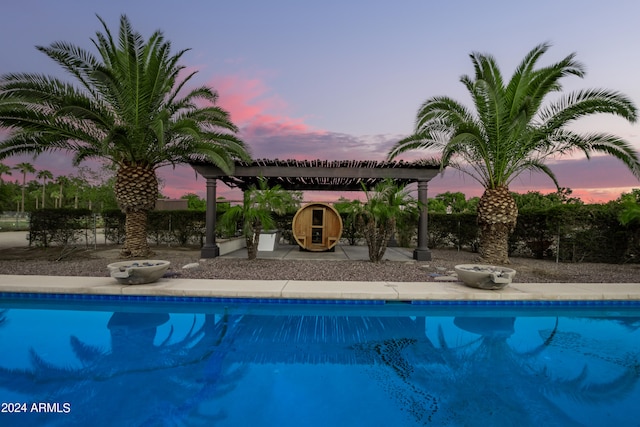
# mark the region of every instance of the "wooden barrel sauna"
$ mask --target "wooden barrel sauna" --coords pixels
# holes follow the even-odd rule
[[[342,220],[339,214],[332,206],[322,203],[310,203],[300,208],[293,218],[292,225],[293,236],[302,249],[313,251],[326,251],[331,249],[339,242],[343,228]]]

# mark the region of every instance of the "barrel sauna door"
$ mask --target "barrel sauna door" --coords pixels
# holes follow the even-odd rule
[[[339,214],[331,206],[324,204],[317,203],[307,205],[300,209],[294,217],[292,226],[294,236],[299,245],[304,249],[312,251],[324,251],[333,248],[340,239],[342,231],[342,221]]]

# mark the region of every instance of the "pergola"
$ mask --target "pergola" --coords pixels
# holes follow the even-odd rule
[[[233,173],[228,174],[212,164],[205,162],[192,162],[191,166],[206,179],[206,220],[205,243],[201,251],[202,258],[216,258],[220,253],[215,240],[216,216],[216,195],[217,179],[232,187],[238,188],[244,191],[257,184],[262,178],[269,186],[280,185],[284,190],[305,191],[361,191],[363,187],[369,190],[383,180],[389,178],[400,184],[417,183],[418,199],[421,206],[418,228],[418,245],[413,254],[414,259],[421,261],[431,260],[431,254],[428,247],[427,204],[427,194],[428,182],[440,172],[440,166],[429,161],[407,162],[296,160],[271,160],[262,159],[249,162],[236,161]]]

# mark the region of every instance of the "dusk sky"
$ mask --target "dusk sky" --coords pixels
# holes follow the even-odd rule
[[[46,46],[55,41],[66,41],[90,50],[95,32],[103,30],[95,14],[104,18],[112,32],[117,33],[120,15],[127,14],[133,26],[146,38],[160,28],[175,50],[191,48],[182,58],[182,64],[198,72],[193,85],[209,84],[220,93],[220,105],[230,112],[254,158],[349,160],[354,159],[383,160],[393,143],[412,132],[416,112],[420,104],[431,96],[448,95],[470,106],[470,99],[459,77],[473,72],[469,52],[478,51],[494,55],[506,79],[527,52],[544,41],[553,45],[539,64],[546,65],[574,52],[587,69],[586,78],[565,78],[564,91],[586,88],[604,88],[621,91],[640,106],[640,26],[640,3],[636,0],[540,0],[536,2],[451,0],[443,1],[282,1],[163,1],[22,0],[3,4],[0,20],[0,74],[12,72],[38,72],[69,79],[53,61],[35,49],[36,44]],[[561,186],[570,188],[587,203],[609,200],[640,185],[622,163],[612,158],[596,158],[588,162],[580,156],[551,163]],[[162,193],[173,198],[191,192],[204,196],[206,182],[189,167],[160,169],[165,184]],[[640,150],[640,124],[631,125],[619,118],[600,116],[574,124],[577,130],[612,132],[626,139]],[[483,188],[469,178],[462,178],[457,172],[448,171],[430,181],[429,196],[449,191],[461,191],[470,196],[480,196]],[[10,158],[2,161],[9,165],[24,161],[31,161],[38,170],[47,169],[55,175],[74,173],[69,161],[61,155],[53,156]],[[553,182],[544,176],[525,173],[511,185],[511,191],[554,191]],[[229,198],[240,198],[221,184],[218,193]],[[404,159],[432,157],[434,153],[416,152]],[[332,200],[337,197],[319,194],[307,196],[315,200]]]

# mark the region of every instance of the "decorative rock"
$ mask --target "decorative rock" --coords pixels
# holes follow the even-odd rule
[[[182,269],[188,270],[189,269],[198,269],[201,267],[199,263],[195,262],[193,263],[189,263],[183,266],[182,265]]]
[[[111,277],[115,278],[120,284],[133,285],[151,283],[156,281],[161,278],[170,265],[170,261],[158,260],[138,260],[136,261],[127,261],[112,263],[107,266],[110,272]]]
[[[504,288],[511,283],[512,279],[515,275],[516,271],[509,268],[475,264],[465,264],[461,265],[456,265],[454,268],[460,281],[470,287],[491,290],[496,290]]]
[[[449,275],[441,275],[443,276],[438,276],[434,277],[434,281],[439,282],[458,282],[459,280],[457,277]]]

